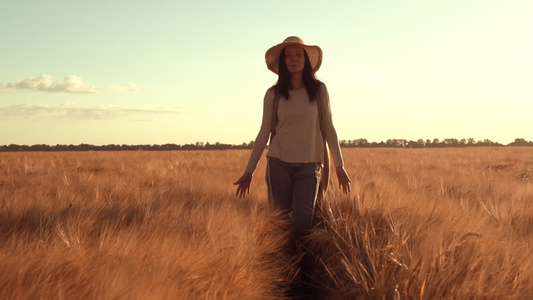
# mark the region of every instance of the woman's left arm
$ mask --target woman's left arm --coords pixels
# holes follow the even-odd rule
[[[337,177],[339,182],[339,187],[346,193],[350,192],[350,185],[351,181],[344,167],[343,159],[336,131],[333,124],[332,119],[332,115],[329,98],[329,95],[325,84],[322,84],[321,95],[320,101],[323,101],[323,126],[326,127],[321,129],[324,131],[326,141],[327,141],[329,148],[336,170]]]

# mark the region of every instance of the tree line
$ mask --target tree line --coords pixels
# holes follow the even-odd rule
[[[29,151],[137,151],[141,150],[146,151],[196,150],[219,150],[242,149],[253,149],[254,141],[237,145],[220,143],[198,142],[191,144],[183,144],[185,145],[173,144],[151,145],[147,144],[133,145],[118,144],[100,145],[81,144],[77,145],[48,145],[44,144],[28,145],[19,145],[13,144],[0,146],[0,152]],[[443,140],[435,139],[431,140],[418,139],[417,141],[402,139],[388,139],[387,141],[375,142],[370,142],[366,139],[342,140],[339,142],[341,147],[348,148],[352,148],[356,147],[363,148],[435,148],[455,147],[518,146],[533,146],[533,142],[521,138],[517,138],[512,142],[506,145],[486,139],[477,141],[472,138],[462,139],[449,138]]]

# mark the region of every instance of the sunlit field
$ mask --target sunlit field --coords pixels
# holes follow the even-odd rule
[[[48,152],[0,153],[0,299],[284,299],[291,280],[298,272],[295,258],[285,255],[286,225],[267,204],[264,158],[255,173],[251,194],[244,199],[236,199],[233,183],[242,173],[250,152],[246,150],[223,151],[125,152]],[[533,293],[533,148],[372,149],[343,149],[347,170],[352,179],[352,193],[341,194],[334,176],[327,195],[317,211],[314,229],[305,242],[306,259],[312,266],[306,275],[317,299],[528,299]]]

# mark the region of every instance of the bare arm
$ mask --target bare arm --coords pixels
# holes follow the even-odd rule
[[[260,130],[255,140],[253,149],[246,167],[246,171],[233,185],[238,185],[236,195],[240,198],[244,197],[247,194],[249,194],[250,186],[253,174],[263,153],[271,133],[272,105],[273,107],[274,94],[272,89],[268,89],[264,98],[262,123]]]
[[[339,186],[345,194],[346,193],[350,192],[350,185],[351,181],[345,169],[342,155],[336,131],[333,124],[332,119],[332,115],[328,92],[326,86],[322,85],[321,97],[324,102],[324,106],[325,110],[324,115],[324,129],[325,138],[328,144],[332,157],[336,170],[337,177],[339,182]]]

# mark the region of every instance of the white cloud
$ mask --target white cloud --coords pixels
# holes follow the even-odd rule
[[[54,81],[51,75],[42,74],[40,76],[17,80],[3,85],[1,87],[9,89],[17,89],[32,90],[48,92],[57,92],[80,93],[98,93],[98,90],[92,85],[85,83],[81,77],[72,75],[67,76],[60,82]]]
[[[99,106],[95,107],[81,107],[71,103],[56,106],[52,106],[33,104],[22,104],[0,107],[0,119],[17,118],[37,118],[60,119],[115,119],[122,117],[133,115],[146,115],[175,114],[180,114],[181,112],[175,109],[151,109],[128,107]]]
[[[108,89],[111,91],[116,92],[128,92],[130,91],[135,92],[140,91],[140,88],[135,84],[131,83],[127,83],[125,84],[113,84],[109,85]]]

